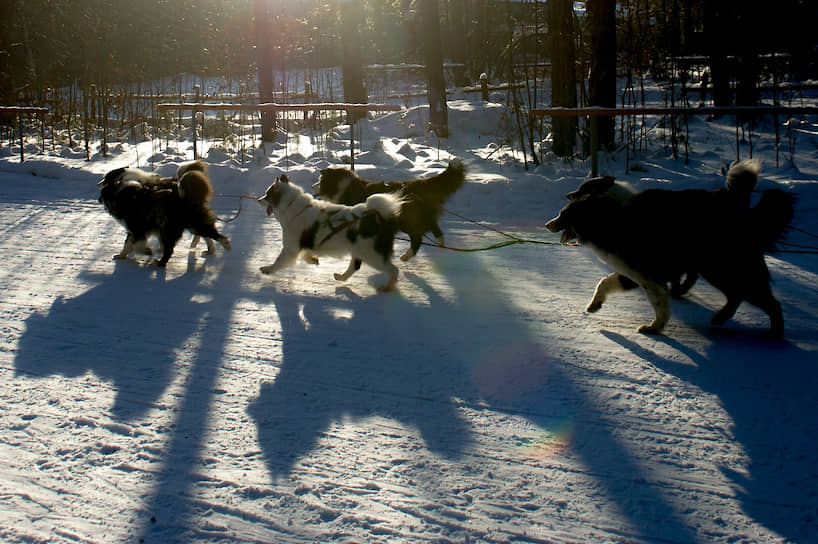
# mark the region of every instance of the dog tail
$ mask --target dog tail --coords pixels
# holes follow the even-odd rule
[[[185,172],[179,179],[179,196],[198,207],[205,207],[209,202],[213,194],[213,190],[209,179],[205,173],[196,169],[192,169]]]
[[[403,199],[394,193],[377,193],[368,197],[365,202],[365,209],[377,212],[384,220],[393,220],[399,218]]]
[[[775,251],[777,242],[784,236],[794,216],[795,196],[785,191],[777,189],[772,189],[764,192],[756,206],[750,211],[751,223],[761,248],[767,252]]]
[[[426,199],[428,198],[436,201],[427,203],[432,204],[442,205],[445,200],[460,188],[464,182],[465,178],[465,168],[463,162],[460,158],[454,158],[450,162],[446,169],[438,175],[419,181],[419,185],[404,185],[403,192],[409,196],[415,198],[419,197]],[[428,190],[422,190],[420,186],[428,188]]]
[[[200,160],[197,160],[184,163],[178,166],[176,177],[178,181],[188,172],[193,171],[197,171],[207,175],[207,165],[204,161]]]
[[[747,159],[734,164],[729,170],[727,176],[725,184],[727,190],[739,200],[745,207],[749,207],[749,203],[752,193],[756,187],[761,164],[758,159]]]
[[[438,176],[433,180],[440,186],[441,192],[444,196],[444,200],[459,189],[465,181],[465,167],[462,160],[456,157],[452,159],[446,169]]]

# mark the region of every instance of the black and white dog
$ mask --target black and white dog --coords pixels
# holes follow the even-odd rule
[[[722,324],[732,317],[743,300],[762,309],[770,318],[769,337],[781,338],[784,326],[780,303],[772,295],[764,253],[773,250],[778,239],[786,230],[793,216],[794,196],[781,190],[766,190],[754,208],[749,207],[751,193],[756,184],[759,167],[758,161],[744,161],[732,167],[728,175],[726,188],[713,191],[648,189],[624,199],[594,190],[577,195],[546,227],[551,231],[567,233],[589,247],[615,271],[598,283],[587,311],[597,312],[610,294],[639,286],[643,287],[656,315],[652,322],[639,328],[639,332],[657,334],[665,328],[670,316],[670,293],[667,286],[686,273],[697,273],[727,296],[727,303],[711,318],[714,325]]]
[[[275,215],[282,227],[282,248],[273,265],[261,267],[262,274],[272,274],[295,263],[300,255],[307,263],[318,264],[318,255],[350,256],[349,266],[344,273],[333,275],[337,281],[346,281],[365,263],[388,275],[388,281],[380,290],[389,291],[394,289],[398,278],[398,269],[391,262],[394,238],[398,228],[401,205],[400,198],[392,194],[376,194],[367,198],[365,202],[354,206],[348,206],[315,199],[282,174],[257,201],[266,209],[267,215]]]
[[[195,236],[194,245],[198,236],[219,241],[226,250],[230,250],[230,241],[215,228],[216,216],[210,208],[209,202],[213,192],[204,163],[196,161],[181,165],[177,172],[177,178],[161,178],[158,174],[146,172],[135,168],[120,168],[110,171],[97,185],[100,190],[99,201],[104,204],[108,212],[128,230],[122,250],[113,258],[124,259],[134,252],[147,252],[145,245],[149,235],[157,234],[162,245],[162,257],[155,263],[162,267],[166,265],[184,231],[189,229]],[[212,250],[210,241],[207,249]]]

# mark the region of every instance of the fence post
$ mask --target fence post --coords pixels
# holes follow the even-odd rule
[[[598,173],[598,153],[597,153],[599,144],[598,131],[598,117],[595,115],[590,115],[590,136],[591,140],[590,144],[591,148],[591,177],[597,177]]]
[[[350,127],[350,154],[351,170],[355,171],[354,170],[355,166],[354,157],[354,122],[350,114],[350,110],[347,110],[347,117]]]
[[[196,120],[197,114],[197,110],[194,108],[192,111],[191,128],[192,132],[194,160],[198,160],[197,141]],[[195,98],[194,102],[198,104],[200,101],[200,86],[195,84],[194,88],[195,94]]]
[[[20,155],[21,163],[24,162],[24,141],[23,128],[22,113],[18,113],[18,124],[19,128],[20,146]]]

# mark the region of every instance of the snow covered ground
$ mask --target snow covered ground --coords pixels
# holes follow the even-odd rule
[[[168,174],[193,155],[188,141],[153,154],[149,143],[116,145],[109,157],[85,162],[83,149],[28,154],[25,164],[5,146],[0,155],[0,542],[230,542],[520,543],[525,542],[818,542],[818,334],[818,254],[782,253],[767,258],[786,322],[785,341],[769,343],[756,335],[767,327],[767,316],[745,304],[727,325],[713,329],[708,319],[724,298],[702,280],[673,309],[666,335],[654,337],[635,332],[652,314],[643,292],[623,293],[594,315],[583,312],[595,284],[608,270],[585,248],[527,243],[483,252],[457,252],[427,246],[401,270],[397,293],[377,293],[382,277],[365,267],[345,285],[331,278],[346,262],[324,258],[318,267],[302,263],[271,278],[258,272],[280,249],[280,226],[249,199],[235,220],[221,225],[234,250],[205,258],[183,238],[165,271],[140,258],[114,262],[125,232],[98,204],[96,183],[109,168],[138,164]],[[355,157],[358,172],[373,179],[405,179],[438,172],[453,154],[465,159],[468,183],[447,204],[452,211],[523,238],[557,242],[542,226],[565,204],[564,195],[588,176],[589,162],[554,159],[528,172],[508,148],[495,150],[503,106],[458,100],[450,104],[451,139],[431,142],[408,122],[416,113],[386,115],[364,123],[362,153]],[[600,170],[641,187],[718,187],[724,182],[720,170],[735,158],[735,128],[730,118],[713,121],[690,119],[690,163],[670,159],[656,140],[626,168],[623,153],[603,158]],[[206,155],[217,194],[258,195],[281,172],[307,188],[320,168],[340,163],[349,148],[342,133],[319,151],[294,138],[243,164],[214,145]],[[761,189],[778,186],[799,195],[795,227],[818,233],[818,139],[813,118],[796,133],[794,166],[782,152],[777,166],[770,119],[756,128],[753,155],[763,160]],[[475,249],[504,240],[501,234],[450,213],[442,223],[450,246]],[[213,201],[221,218],[236,215],[240,199],[224,196]],[[787,241],[816,247],[810,235],[792,232]]]

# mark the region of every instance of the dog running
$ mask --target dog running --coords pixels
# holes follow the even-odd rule
[[[774,339],[783,337],[784,323],[780,304],[773,296],[764,254],[774,250],[776,241],[784,234],[793,216],[794,198],[790,193],[775,189],[765,191],[753,209],[749,207],[751,193],[756,184],[760,165],[757,161],[743,161],[733,166],[728,173],[726,188],[713,191],[649,189],[624,199],[608,195],[603,191],[590,191],[577,195],[546,226],[551,232],[563,232],[563,241],[574,236],[616,271],[598,282],[587,312],[597,312],[610,294],[639,286],[643,287],[656,315],[652,322],[638,328],[641,333],[660,334],[670,318],[669,284],[686,273],[697,273],[727,297],[725,305],[712,317],[711,324],[721,325],[733,316],[743,300],[763,310],[769,316],[770,327],[766,334]]]
[[[422,243],[425,233],[430,232],[434,235],[439,246],[444,246],[444,235],[438,223],[443,212],[443,203],[462,186],[465,178],[465,170],[462,160],[454,158],[442,173],[430,177],[404,181],[381,182],[365,180],[349,169],[336,167],[321,170],[319,180],[311,187],[315,196],[340,204],[351,206],[364,202],[369,196],[379,193],[398,193],[403,201],[399,222],[399,229],[409,235],[411,245],[400,257],[402,261],[407,261],[416,255]]]
[[[136,168],[119,168],[108,172],[97,185],[100,190],[99,200],[110,214],[126,228],[127,234],[122,250],[113,258],[126,259],[133,251],[147,253],[146,242],[149,235],[157,233],[162,247],[162,256],[154,262],[161,267],[165,266],[172,255],[176,244],[186,229],[195,235],[218,241],[228,251],[231,246],[230,241],[218,231],[215,225],[216,217],[209,205],[213,192],[206,170],[206,166],[201,160],[181,165],[177,172],[177,178],[162,178],[158,174],[146,172]]]
[[[275,180],[258,200],[268,215],[275,215],[282,227],[282,247],[278,256],[272,265],[261,267],[261,273],[272,274],[295,263],[300,255],[307,263],[318,264],[318,255],[350,256],[349,266],[345,272],[333,275],[337,281],[347,281],[365,263],[388,275],[387,283],[379,289],[387,292],[394,289],[398,278],[398,270],[391,261],[394,240],[402,210],[400,197],[392,194],[373,194],[362,203],[351,206],[316,199],[282,175]]]

